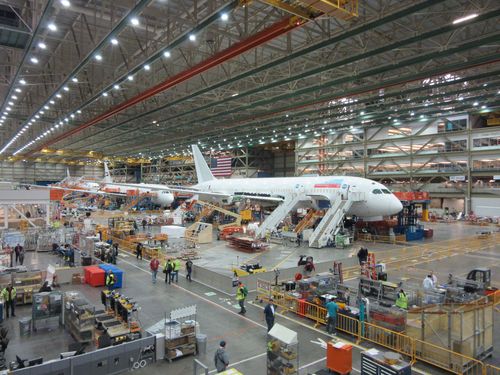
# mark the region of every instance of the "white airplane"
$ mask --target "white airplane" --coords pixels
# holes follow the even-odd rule
[[[170,190],[160,190],[148,188],[145,184],[126,184],[126,186],[123,184],[114,184],[106,161],[104,164],[104,178],[102,181],[101,187],[99,188],[99,192],[105,193],[120,194],[126,195],[128,190],[137,190],[140,195],[151,194],[151,201],[156,205],[163,207],[169,207],[173,202],[175,198],[173,194]]]
[[[60,183],[50,186],[45,187],[37,185],[29,185],[30,187],[41,188],[46,188],[63,190],[71,192],[77,192],[100,195],[112,195],[125,197],[130,190],[137,190],[139,195],[151,194],[151,201],[156,205],[163,207],[168,207],[171,205],[175,198],[173,194],[170,190],[162,190],[146,188],[144,184],[114,184],[107,164],[105,161],[104,166],[104,178],[100,183],[93,181],[88,181],[83,178],[70,185],[61,183],[69,178],[69,169],[67,172],[68,176]]]
[[[364,197],[352,203],[345,215],[355,215],[366,220],[377,220],[384,216],[394,215],[402,210],[402,205],[399,199],[382,184],[365,178],[346,176],[290,177],[266,178],[216,179],[212,174],[202,154],[195,144],[192,148],[198,181],[196,185],[184,188],[171,187],[155,184],[139,184],[142,188],[160,191],[181,192],[194,194],[203,200],[207,199],[224,203],[230,203],[236,198],[240,198],[279,203],[285,202],[295,196],[301,196],[309,200],[311,204],[316,204],[320,201],[329,200],[331,205],[340,197],[347,200],[350,194]],[[136,184],[118,184],[122,186],[132,187]]]

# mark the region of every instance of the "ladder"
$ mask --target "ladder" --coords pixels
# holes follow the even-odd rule
[[[333,204],[327,211],[317,227],[309,238],[309,247],[321,248],[326,246],[329,240],[332,240],[339,230],[339,226],[345,214],[351,207],[355,200],[349,198],[345,200],[340,199],[340,195],[338,195]]]
[[[218,206],[211,203],[198,200],[195,203],[203,207],[202,211],[196,221],[199,221],[202,217],[207,216],[212,212],[215,211],[219,212],[227,216],[230,216],[234,218],[234,221],[231,223],[218,225],[218,229],[222,230],[223,228],[231,226],[241,226],[241,215],[238,214],[231,211]]]
[[[255,233],[256,238],[261,238],[265,237],[266,232],[274,230],[279,224],[288,214],[288,213],[294,209],[298,202],[308,198],[304,195],[295,194],[292,196],[287,198],[277,207],[274,210],[264,221],[257,229]]]

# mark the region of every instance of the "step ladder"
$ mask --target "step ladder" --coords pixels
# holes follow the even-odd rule
[[[255,233],[256,238],[264,238],[267,231],[272,232],[279,224],[295,207],[300,201],[308,199],[305,195],[294,194],[290,197],[288,197],[277,207],[274,210],[264,221],[259,227]]]
[[[322,219],[312,234],[309,239],[309,247],[320,248],[327,246],[328,242],[333,239],[340,229],[340,225],[346,213],[351,207],[354,202],[359,200],[356,195],[350,194],[349,198],[344,200],[342,199],[340,194],[338,194],[331,207],[327,211]]]

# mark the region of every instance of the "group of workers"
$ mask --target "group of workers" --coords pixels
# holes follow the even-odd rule
[[[75,263],[75,251],[73,247],[69,244],[66,244],[63,246],[58,245],[60,244],[54,243],[52,245],[52,252],[62,257],[67,265],[71,267],[74,267]]]
[[[168,258],[165,262],[163,266],[163,272],[165,275],[165,283],[171,284],[174,280],[178,284],[179,272],[181,268],[181,263],[180,259],[174,259]],[[157,275],[160,265],[160,263],[157,257],[153,257],[150,262],[150,267],[152,278],[152,283],[155,284],[157,279]],[[192,280],[192,270],[193,264],[192,259],[188,258],[185,264],[186,274],[186,279],[191,282]]]

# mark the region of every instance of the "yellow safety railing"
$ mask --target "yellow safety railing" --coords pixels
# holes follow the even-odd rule
[[[408,357],[412,363],[418,360],[436,366],[454,374],[481,375],[500,375],[500,368],[490,365],[484,364],[480,361],[467,356],[428,342],[415,339],[402,333],[393,331],[368,322],[362,322],[357,319],[338,313],[337,320],[337,330],[355,337],[358,342],[363,340],[372,342]],[[320,324],[326,324],[326,316],[327,310],[323,307],[291,296],[281,291],[269,281],[258,279],[257,284],[258,299],[268,300],[272,296],[276,305],[282,308],[284,312],[289,311],[293,312],[300,316],[306,317],[314,321],[316,327]],[[498,292],[489,296],[490,300],[497,298]],[[485,303],[484,299],[476,303]]]
[[[414,359],[431,364],[435,366],[456,374],[462,374],[467,373],[467,375],[483,375],[484,370],[484,366],[482,362],[464,355],[430,343],[422,340],[414,339],[415,350],[414,355]]]
[[[497,367],[489,364],[485,364],[484,367],[484,375],[500,375],[500,367]]]
[[[363,340],[370,341],[404,355],[413,359],[414,347],[414,340],[410,337],[401,333],[390,330],[370,323],[365,322],[361,324],[360,337]]]

